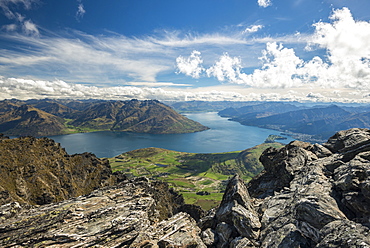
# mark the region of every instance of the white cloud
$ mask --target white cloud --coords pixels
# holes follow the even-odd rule
[[[354,94],[357,92],[343,90],[334,92],[330,89],[326,90],[314,89],[308,94],[307,88],[297,88],[294,90],[275,89],[273,93],[269,89],[264,89],[225,87],[221,87],[197,89],[166,90],[161,88],[125,86],[126,87],[100,87],[77,84],[67,83],[61,80],[48,81],[42,80],[34,80],[18,78],[7,78],[0,76],[0,100],[5,99],[15,98],[23,100],[30,99],[56,98],[59,99],[92,99],[121,100],[138,99],[142,100],[149,99],[180,101],[202,100],[207,101],[305,101],[330,102],[332,101],[349,102],[359,102],[370,103],[370,91]],[[337,96],[340,91],[341,96]]]
[[[260,69],[256,69],[250,74],[244,73],[240,57],[231,57],[227,54],[222,55],[216,63],[210,68],[205,70],[208,76],[214,76],[220,81],[227,81],[231,83],[240,84],[252,87],[265,88],[286,88],[299,87],[303,85],[311,85],[312,87],[329,88],[337,88],[370,89],[370,23],[365,21],[355,21],[347,8],[342,8],[334,11],[330,17],[331,23],[321,22],[314,24],[315,30],[308,43],[307,48],[313,50],[316,48],[325,49],[328,54],[323,58],[316,56],[310,60],[304,61],[296,55],[294,49],[284,47],[276,42],[267,42],[266,47],[262,52],[262,56],[259,58],[262,65]]]
[[[34,3],[38,3],[38,0],[0,0],[0,7],[2,10],[5,16],[9,19],[16,19],[18,13],[13,9],[15,8],[19,5],[21,5],[26,9],[30,9]]]
[[[188,100],[222,100],[245,99],[240,93],[231,92],[215,91],[195,92],[180,90],[165,90],[160,88],[138,87],[127,86],[125,87],[102,87],[88,86],[80,84],[70,84],[60,80],[51,81],[35,80],[29,80],[18,78],[8,78],[0,77],[0,99],[4,99],[15,98],[24,100],[29,99],[56,98],[79,99],[88,99],[92,98],[97,99],[109,99],[113,100],[140,99],[177,100],[181,101]]]
[[[84,5],[81,3],[79,3],[78,8],[76,14],[77,21],[78,20],[82,19],[84,15],[86,12],[85,8],[84,10]]]
[[[17,29],[21,29],[26,35],[39,35],[39,31],[36,25],[30,20],[25,20],[25,17],[16,11],[14,10],[19,6],[17,5],[22,5],[22,7],[26,9],[30,9],[31,8],[33,4],[38,3],[38,0],[0,0],[0,7],[7,18],[11,20],[15,20],[18,24],[13,24],[5,25],[1,28],[9,32],[13,32],[17,30]]]
[[[263,28],[263,25],[253,25],[251,26],[250,26],[243,31],[244,35],[246,33],[254,33],[258,31]]]
[[[36,25],[30,20],[25,20],[27,21],[24,21],[22,26],[24,33],[28,35],[32,35],[39,36],[39,31]]]
[[[160,87],[174,87],[172,86],[178,87],[182,87],[187,86],[185,87],[193,86],[190,84],[180,84],[169,82],[126,82],[125,85],[140,86]]]
[[[271,0],[258,0],[258,5],[265,8],[272,5]]]
[[[18,26],[15,24],[10,24],[6,25],[3,25],[2,28],[3,29],[7,31],[8,32],[12,32],[17,30]]]
[[[240,59],[236,57],[232,58],[226,53],[213,65],[213,66],[206,70],[207,76],[209,77],[213,76],[217,78],[220,82],[227,81],[239,84],[241,71],[241,63]]]
[[[316,46],[327,50],[327,61],[324,65],[324,69],[318,79],[318,83],[330,87],[338,84],[353,88],[369,88],[370,72],[370,42],[370,23],[365,21],[358,21],[354,20],[348,8],[342,8],[334,11],[331,17],[332,23],[319,22],[314,25],[316,30],[309,44],[311,48]]]
[[[201,63],[202,65],[203,61],[201,57],[201,53],[198,51],[194,50],[188,58],[183,58],[185,57],[180,56],[176,59],[178,71],[188,76],[190,76],[194,78],[199,78],[204,69],[203,69]]]

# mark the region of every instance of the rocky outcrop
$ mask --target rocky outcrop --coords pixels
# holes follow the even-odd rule
[[[44,138],[25,137],[10,139],[0,135],[0,204],[5,204],[15,201],[35,205],[40,205],[55,202],[90,193],[95,189],[105,186],[113,185],[117,182],[117,177],[113,175],[108,160],[100,159],[90,153],[70,155],[57,143],[50,139]]]
[[[0,207],[1,222],[0,227],[0,246],[5,247],[206,247],[200,237],[200,228],[196,226],[196,221],[188,214],[184,212],[178,213],[177,209],[182,203],[182,198],[169,190],[166,184],[157,182],[151,183],[145,178],[135,178],[137,179],[124,181],[116,186],[95,190],[89,195],[70,199],[56,204],[52,204],[39,207],[22,207],[16,203],[7,204]]]
[[[369,192],[370,168],[370,131],[366,129],[352,129],[336,133],[328,142],[322,145],[295,141],[280,149],[270,148],[263,153],[260,159],[264,166],[265,170],[245,186],[238,176],[233,177],[228,185],[220,207],[215,211],[210,213],[199,222],[202,232],[203,241],[211,247],[370,247],[370,196]]]
[[[260,158],[265,170],[246,185],[237,174],[230,179],[219,207],[211,210],[205,216],[199,208],[184,204],[183,199],[164,184],[143,178],[128,180],[122,177],[119,185],[96,190],[89,195],[77,197],[55,204],[33,207],[13,202],[0,206],[0,245],[4,247],[90,247],[230,247],[234,248],[253,247],[370,247],[370,129],[352,129],[339,132],[322,145],[295,141],[279,149],[273,148],[267,149]]]

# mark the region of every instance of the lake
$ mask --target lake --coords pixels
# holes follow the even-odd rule
[[[284,143],[288,143],[294,139],[290,137],[282,135],[277,131],[255,127],[245,126],[221,117],[215,112],[209,112],[205,113],[196,113],[186,114],[187,117],[196,121],[210,128],[209,130],[194,133],[180,134],[153,134],[105,131],[101,132],[83,133],[55,136],[49,136],[64,147],[69,154],[88,152],[94,153],[97,157],[113,157],[122,153],[140,148],[155,147],[184,152],[199,153],[216,153],[243,150],[254,146],[263,143],[270,134],[280,135],[289,139],[280,141]]]

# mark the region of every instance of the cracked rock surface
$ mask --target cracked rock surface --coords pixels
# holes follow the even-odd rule
[[[0,206],[0,247],[7,247],[217,247],[230,247],[234,248],[249,247],[321,247],[370,247],[370,130],[356,128],[339,132],[330,138],[327,143],[317,144],[295,141],[279,149],[269,148],[262,155],[260,159],[265,169],[247,184],[237,175],[230,179],[219,207],[211,210],[205,214],[198,208],[184,204],[182,197],[170,190],[166,184],[149,180],[145,178],[136,178],[132,180],[122,179],[118,185],[98,189],[87,195],[37,207],[13,202]]]

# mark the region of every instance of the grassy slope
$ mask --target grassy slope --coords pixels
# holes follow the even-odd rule
[[[205,209],[209,209],[218,205],[222,198],[224,188],[228,178],[237,173],[247,181],[256,174],[262,170],[262,166],[258,160],[261,153],[269,146],[280,147],[280,143],[265,143],[258,146],[242,151],[237,151],[233,152],[204,154],[177,152],[158,148],[150,148],[140,149],[125,153],[110,159],[110,163],[114,171],[121,170],[128,174],[135,176],[145,176],[167,182],[184,196],[186,203],[190,203],[200,205]],[[196,192],[206,191],[211,195],[197,195]]]

